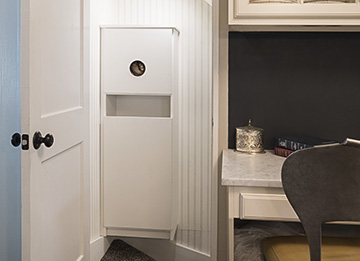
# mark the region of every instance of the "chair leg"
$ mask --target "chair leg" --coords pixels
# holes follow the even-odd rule
[[[321,240],[322,242],[321,235],[321,224],[306,224],[306,226],[303,222],[304,231],[305,230],[309,246],[310,252],[311,261],[321,261]]]

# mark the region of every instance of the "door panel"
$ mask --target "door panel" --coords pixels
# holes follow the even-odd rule
[[[82,29],[82,18],[81,0],[66,0],[58,1],[34,0],[34,6],[39,7],[32,10],[32,17],[39,28],[36,31],[33,39],[37,44],[31,48],[37,55],[32,56],[35,67],[31,68],[38,74],[35,84],[40,87],[41,95],[41,117],[57,113],[81,106],[82,82],[81,77],[82,55],[81,51]]]
[[[23,219],[24,229],[23,237],[25,260],[36,261],[68,261],[89,260],[89,210],[88,206],[89,190],[88,166],[88,155],[89,151],[88,142],[89,121],[88,96],[88,50],[89,37],[87,32],[89,7],[88,0],[22,0],[22,24],[28,27],[22,29],[22,68],[28,70],[29,74],[23,73],[22,82],[23,90],[28,86],[29,97],[23,101],[28,103],[29,112],[24,121],[28,120],[30,139],[29,162],[28,160],[29,173],[23,172],[24,190],[30,197],[24,201],[23,217],[28,216],[28,220]],[[49,149],[42,144],[38,150],[34,149],[32,142],[33,133],[40,131],[43,137],[50,132],[53,136],[55,141]]]
[[[81,158],[83,147],[79,144],[52,157],[41,163],[42,173],[41,179],[42,185],[41,198],[43,199],[42,206],[42,218],[43,222],[42,237],[42,246],[45,250],[43,254],[43,260],[77,260],[82,254],[83,215],[82,213],[83,191],[82,183],[83,177],[82,167],[83,163]],[[66,162],[66,170],[62,165]],[[55,243],[51,238],[57,239]]]

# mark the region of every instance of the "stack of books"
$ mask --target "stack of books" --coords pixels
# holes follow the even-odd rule
[[[313,137],[301,136],[288,136],[284,137],[279,137],[275,138],[275,144],[274,153],[277,155],[285,157],[289,156],[292,153],[297,150],[316,146],[323,145],[333,144],[336,143],[335,141],[318,138]]]

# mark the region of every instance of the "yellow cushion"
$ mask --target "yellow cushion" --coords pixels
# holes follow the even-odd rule
[[[295,260],[305,261],[310,260],[309,248],[306,237],[274,237],[265,239],[263,243],[263,251],[267,261],[278,261],[282,260],[289,261],[297,261]],[[321,249],[323,261],[330,260],[353,261],[360,261],[360,238],[349,238],[327,237],[322,237],[322,247]]]

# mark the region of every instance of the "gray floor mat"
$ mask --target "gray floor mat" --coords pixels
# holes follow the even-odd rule
[[[121,240],[114,240],[102,259],[100,260],[103,261],[156,261],[156,260],[135,248],[129,245],[128,244]]]

